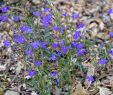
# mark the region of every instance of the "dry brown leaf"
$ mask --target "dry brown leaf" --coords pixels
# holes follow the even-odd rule
[[[0,71],[5,71],[6,69],[6,65],[0,65]]]
[[[99,87],[99,91],[100,95],[109,95],[113,94],[108,88],[103,87]]]
[[[109,79],[111,87],[113,88],[113,76],[108,76],[110,77],[106,77]]]
[[[18,61],[20,62],[17,62],[16,74],[18,75],[23,67],[23,66],[22,62]]]
[[[19,95],[19,93],[14,91],[7,90],[4,95]]]
[[[80,83],[76,85],[76,87],[75,92],[71,95],[88,95],[87,91],[82,87],[81,83]]]

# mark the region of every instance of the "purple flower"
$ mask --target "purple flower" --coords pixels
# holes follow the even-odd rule
[[[100,58],[99,63],[100,64],[102,65],[107,63],[109,61],[103,58]]]
[[[26,25],[24,25],[20,27],[20,30],[23,32],[28,33],[32,33],[33,29],[30,27]]]
[[[67,46],[63,47],[62,46],[61,53],[66,54],[69,49],[69,47]]]
[[[85,49],[81,49],[77,51],[77,56],[80,56],[85,54],[86,50]]]
[[[16,22],[20,21],[20,16],[13,16],[13,20]]]
[[[41,47],[45,49],[46,49],[46,43],[42,41],[40,41],[40,47]]]
[[[83,48],[84,48],[84,44],[80,43],[78,43],[77,45],[76,43],[76,48],[79,50]]]
[[[33,49],[37,49],[38,47],[38,41],[33,41],[35,42],[30,43],[30,45]]]
[[[42,64],[43,63],[39,60],[34,63],[36,66],[41,66]]]
[[[57,48],[59,47],[59,44],[55,42],[53,42],[52,45],[52,47]]]
[[[52,54],[51,58],[53,61],[56,60],[56,55],[54,54]]]
[[[50,9],[46,7],[44,10],[44,12],[49,12],[50,10]]]
[[[56,71],[52,71],[51,73],[50,71],[50,75],[53,79],[57,74],[57,72]]]
[[[50,20],[42,19],[42,22],[43,26],[48,27],[49,24],[51,23]]]
[[[14,41],[19,44],[22,44],[28,40],[23,36],[18,35],[14,37]]]
[[[52,19],[53,14],[52,16],[52,14],[48,14],[48,15],[44,17],[49,20]]]
[[[61,46],[64,46],[65,42],[66,41],[62,40],[60,42]]]
[[[61,15],[65,17],[69,15],[65,12],[66,13],[64,13]]]
[[[57,31],[58,31],[60,30],[59,26],[55,26],[57,27],[52,28],[52,30]]]
[[[76,31],[74,35],[73,36],[73,37],[76,41],[79,37],[80,39],[80,32]]]
[[[36,71],[32,70],[29,70],[28,73],[29,76],[32,77],[36,74]]]
[[[8,20],[8,16],[6,15],[1,15],[0,17],[0,21],[4,22]]]
[[[89,74],[86,78],[89,82],[93,82],[94,80],[94,76],[90,75]]]
[[[44,26],[47,27],[50,23],[51,25],[51,22],[52,14],[47,14],[49,15],[44,16],[41,21]]]
[[[109,34],[108,34],[110,38],[113,38],[113,32],[109,32]]]
[[[65,26],[62,26],[62,29],[60,29],[60,33],[63,34],[64,34],[65,30]]]
[[[1,9],[2,12],[5,13],[9,10],[7,6],[3,6]]]
[[[25,54],[29,56],[33,55],[33,52],[31,50],[27,50],[26,49]]]
[[[75,19],[79,18],[79,14],[75,13],[73,13],[71,17],[74,19]]]
[[[10,41],[9,40],[5,40],[3,43],[5,47],[11,46],[10,45]]]
[[[60,81],[59,79],[56,79],[56,84],[58,88]]]
[[[77,29],[83,28],[85,26],[83,25],[85,24],[81,23],[77,25]]]
[[[113,57],[113,50],[112,48],[109,52]]]
[[[111,8],[107,10],[108,15],[109,14],[113,13],[113,10]]]
[[[33,12],[33,15],[37,17],[41,15],[42,14],[38,11],[34,11],[36,12]]]
[[[77,43],[75,42],[71,42],[71,46],[75,48],[77,47]]]

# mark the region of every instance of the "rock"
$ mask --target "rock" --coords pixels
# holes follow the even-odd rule
[[[19,93],[14,91],[7,90],[4,95],[19,95]]]

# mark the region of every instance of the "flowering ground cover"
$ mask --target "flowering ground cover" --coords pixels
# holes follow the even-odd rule
[[[113,1],[111,0],[94,0],[41,0],[0,0],[0,95],[113,95],[113,66],[112,64],[113,60],[113,23]]]

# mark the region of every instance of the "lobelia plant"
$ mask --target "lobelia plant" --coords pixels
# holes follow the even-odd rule
[[[26,13],[25,20],[22,25],[20,22],[21,22],[21,16],[15,16],[14,14],[13,19],[14,23],[18,25],[18,32],[12,36],[13,38],[13,43],[14,41],[17,46],[20,46],[23,52],[21,52],[23,55],[23,59],[27,59],[28,60],[24,60],[26,65],[29,60],[28,59],[32,59],[31,65],[32,63],[33,67],[29,64],[27,68],[27,74],[30,78],[30,81],[26,80],[26,84],[27,83],[32,87],[39,92],[40,95],[51,95],[51,89],[55,89],[55,87],[63,89],[66,85],[71,86],[73,82],[72,83],[72,78],[76,78],[76,74],[74,74],[76,70],[83,70],[82,74],[83,73],[85,72],[81,63],[87,58],[87,54],[91,55],[92,56],[90,52],[92,52],[89,48],[92,44],[90,46],[91,41],[87,42],[85,38],[84,40],[84,35],[82,35],[81,31],[77,30],[82,28],[86,26],[82,23],[80,23],[76,26],[76,30],[74,26],[70,28],[69,28],[72,33],[71,34],[71,40],[69,43],[68,40],[69,40],[66,35],[67,28],[63,25],[59,18],[63,16],[68,19],[69,18],[76,19],[80,18],[78,13],[73,13],[71,16],[67,13],[60,14],[56,13],[52,6],[51,6],[49,1],[49,5],[42,10],[35,10],[33,11],[31,16],[28,16],[30,15]],[[9,17],[4,13],[8,12],[10,8],[6,6],[5,6],[0,9],[4,15],[0,15],[0,21],[5,23],[8,19]],[[101,56],[98,63],[102,65],[107,63],[109,62],[107,58],[102,58]],[[86,78],[89,82],[93,82],[95,81],[94,76],[90,75],[92,76],[86,76]],[[5,47],[9,47],[11,42],[7,38],[3,43]],[[111,32],[108,34],[109,38],[113,38],[113,33]],[[111,49],[110,54],[112,54],[113,56],[113,51]],[[111,8],[107,13],[111,13]],[[77,60],[73,62],[72,62],[75,58]],[[37,21],[37,23],[36,24],[33,22]],[[28,13],[30,11],[26,9]],[[56,31],[56,34],[52,33]],[[69,25],[68,21],[66,24]],[[70,90],[69,92],[68,90],[69,94],[70,95]],[[58,35],[58,36],[55,35],[59,34]],[[88,45],[86,46],[87,43]]]

